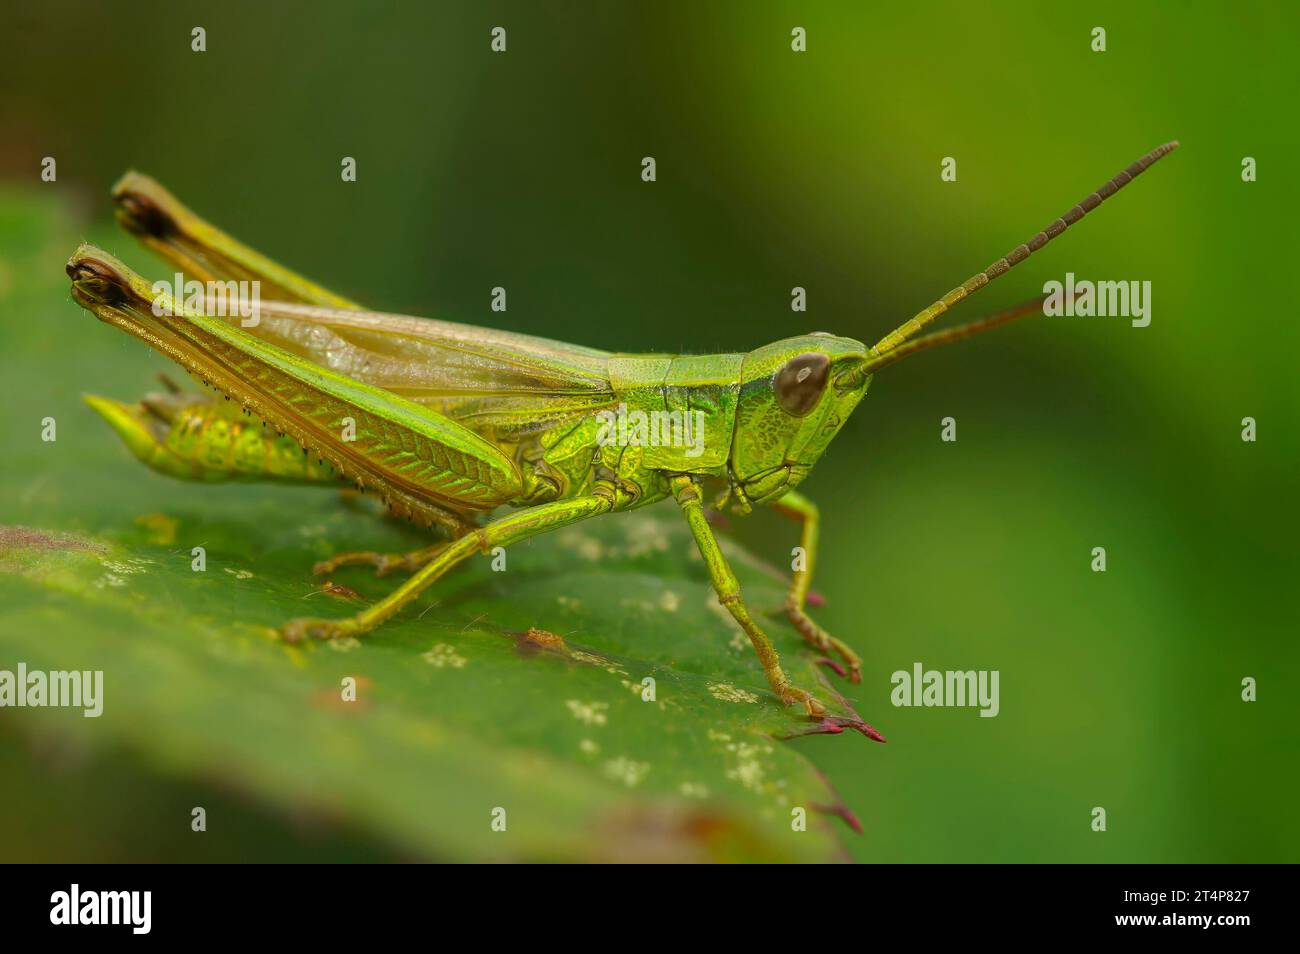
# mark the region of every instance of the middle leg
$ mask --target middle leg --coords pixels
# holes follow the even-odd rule
[[[820,718],[826,714],[826,709],[812,694],[792,684],[781,667],[778,653],[771,640],[754,621],[743,601],[739,583],[721,551],[703,509],[698,488],[690,476],[680,475],[671,479],[673,493],[686,518],[709,573],[719,600],[749,637],[774,692],[784,705],[802,703],[810,717]]]

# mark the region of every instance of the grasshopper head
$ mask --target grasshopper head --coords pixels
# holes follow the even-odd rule
[[[870,375],[860,373],[868,358],[863,343],[822,332],[775,342],[749,353],[745,358],[731,454],[732,485],[742,504],[768,501],[801,483],[868,389]]]
[[[776,342],[748,354],[742,367],[742,384],[731,453],[731,488],[741,506],[773,500],[802,481],[864,394],[874,373],[912,354],[978,334],[1015,319],[1044,311],[1042,297],[983,319],[920,337],[916,334],[955,305],[1023,261],[1178,146],[1174,140],[1156,148],[1126,168],[1039,233],[957,287],[895,329],[868,350],[861,342],[820,333]]]

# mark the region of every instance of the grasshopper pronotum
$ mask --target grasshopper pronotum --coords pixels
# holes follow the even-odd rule
[[[119,221],[152,249],[200,282],[258,281],[262,300],[256,328],[172,300],[104,252],[83,244],[67,263],[74,299],[101,319],[139,337],[225,396],[227,401],[175,391],[133,405],[87,397],[144,463],[171,476],[202,480],[250,479],[354,483],[383,497],[392,513],[444,531],[451,539],[408,554],[345,553],[316,566],[319,574],[353,562],[412,573],[391,595],[345,619],[294,619],[281,629],[286,640],[361,635],[393,616],[450,568],[471,555],[599,515],[675,498],[696,541],[719,599],[749,636],[776,697],[820,719],[826,709],[812,694],[787,680],[772,642],[751,615],[705,515],[705,502],[743,514],[766,504],[799,522],[806,563],[794,572],[784,611],[811,646],[841,656],[853,682],[860,678],[860,659],[846,644],[828,635],[804,611],[814,566],[819,520],[816,506],[796,490],[865,393],[875,372],[910,354],[1040,311],[1041,299],[953,329],[914,338],[926,325],[1061,233],[1178,145],[1170,142],[1147,154],[1035,235],[870,346],[823,332],[793,337],[739,355],[622,354],[442,321],[371,313],[269,260],[204,222],[149,178],[129,173],[114,189]],[[609,416],[615,408],[696,429],[693,440],[650,440],[643,425],[610,440]]]

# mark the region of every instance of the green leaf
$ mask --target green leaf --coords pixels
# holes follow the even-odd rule
[[[55,731],[90,747],[127,749],[163,775],[223,780],[290,814],[306,809],[348,821],[412,857],[497,860],[837,860],[849,815],[828,783],[787,737],[863,725],[779,613],[785,585],[780,575],[734,547],[727,548],[752,608],[763,614],[796,683],[816,691],[833,715],[820,725],[777,703],[744,636],[717,602],[685,525],[672,504],[598,519],[509,549],[504,573],[485,555],[452,572],[398,618],[364,639],[290,646],[275,638],[274,627],[298,615],[344,616],[397,585],[357,568],[338,572],[333,593],[309,572],[313,562],[343,550],[407,551],[429,539],[384,518],[371,502],[316,488],[186,485],[143,470],[79,397],[83,389],[134,400],[167,363],[70,304],[60,262],[76,241],[47,205],[4,196],[6,224],[0,290],[17,405],[2,425],[10,459],[0,489],[0,668],[103,670],[103,715],[84,719],[79,710],[15,709],[3,713],[25,733]],[[57,441],[41,441],[41,421],[55,418]],[[194,547],[204,548],[206,571],[192,570]],[[794,831],[792,811],[807,812],[807,831]],[[505,811],[506,831],[492,829],[497,809]],[[110,248],[130,249],[127,239],[104,237]],[[356,701],[343,699],[348,679],[356,681]]]

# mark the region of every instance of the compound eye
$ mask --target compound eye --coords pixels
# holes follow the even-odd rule
[[[778,402],[786,412],[796,417],[802,417],[814,408],[826,387],[830,362],[825,354],[813,352],[793,357],[775,375],[774,387]]]

